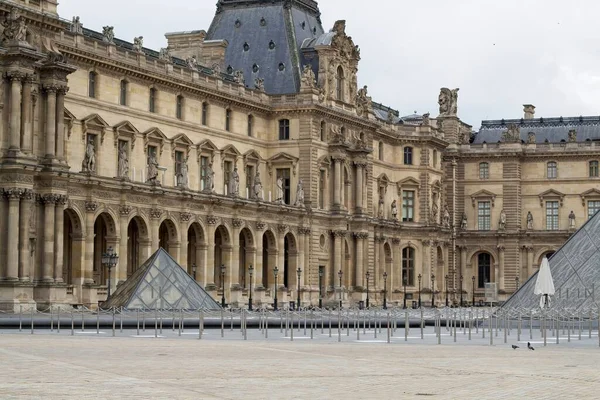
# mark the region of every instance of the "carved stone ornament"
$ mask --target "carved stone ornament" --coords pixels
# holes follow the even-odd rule
[[[280,233],[284,233],[287,229],[288,231],[289,226],[285,224],[279,224],[277,227],[277,228]]]
[[[577,131],[573,129],[570,129],[568,133],[568,142],[576,142],[577,140]]]
[[[181,212],[180,215],[180,221],[183,222],[189,222],[191,219],[193,214],[185,212]]]
[[[256,229],[261,231],[265,229],[266,227],[266,223],[261,221],[257,221],[259,222],[256,222]]]
[[[103,29],[103,41],[106,43],[110,44],[114,44],[114,27],[112,26],[104,26]]]
[[[400,244],[401,239],[399,238],[392,238],[392,243],[396,245]]]
[[[233,76],[234,82],[238,83],[240,85],[245,85],[245,80],[243,71],[239,70],[235,71]]]
[[[198,69],[198,61],[195,55],[193,55],[185,60],[188,67],[189,68],[195,71]]]
[[[133,42],[133,51],[139,53],[143,53],[143,36],[138,36],[140,37],[134,37]]]
[[[536,142],[536,134],[533,132],[529,132],[528,135],[528,143],[531,144],[535,144]]]
[[[172,57],[168,48],[161,48],[159,52],[159,59],[168,63],[172,63],[173,62]]]
[[[301,81],[301,88],[312,89],[316,88],[316,77],[312,68],[310,65],[304,65],[302,72]]]
[[[237,218],[233,218],[235,219],[232,219],[232,224],[234,228],[238,228],[242,227],[243,223],[244,223],[243,220]]]
[[[364,87],[358,90],[356,98],[356,106],[357,106],[356,110],[358,115],[361,116],[366,117],[368,113],[372,110],[372,98],[368,94],[368,87],[365,85]]]
[[[3,190],[3,194],[7,199],[12,200],[10,199],[16,200],[20,199],[23,195],[24,193],[24,189],[20,188],[8,188],[10,189],[5,189]]]
[[[70,29],[71,33],[77,34],[78,35],[82,35],[83,33],[83,25],[80,21],[80,17],[78,16],[74,16],[72,20],[71,28]]]
[[[159,209],[151,209],[150,212],[150,218],[153,219],[160,219],[162,215],[163,211]]]
[[[97,202],[90,201],[86,201],[85,206],[86,211],[89,212],[95,212],[97,209],[99,205]]]
[[[507,126],[507,131],[503,132],[502,135],[501,141],[507,143],[518,143],[521,141],[520,136],[520,127],[515,124],[511,124]]]
[[[216,225],[218,223],[219,219],[218,217],[213,215],[210,215],[206,217],[207,223],[210,225]]]
[[[458,88],[451,90],[447,88],[441,88],[440,93],[438,98],[439,112],[439,116],[443,117],[456,116],[457,114]]]
[[[358,232],[353,235],[358,239],[360,239],[365,240],[369,238],[369,233],[367,232]]]
[[[332,233],[335,237],[342,237],[342,238],[346,236],[348,232],[344,230],[333,230]]]
[[[129,216],[133,208],[130,206],[124,205],[119,208],[119,212],[121,216]]]
[[[298,229],[298,233],[302,235],[309,235],[311,233],[311,229],[308,227],[299,227]]]
[[[254,83],[255,87],[255,91],[256,90],[260,92],[264,92],[265,90],[264,84],[264,80],[265,79],[261,78],[256,77]]]
[[[18,8],[12,7],[10,12],[6,14],[5,18],[2,24],[4,28],[2,35],[2,42],[5,46],[12,42],[13,43],[30,47],[27,41],[27,26],[24,18],[22,17]]]

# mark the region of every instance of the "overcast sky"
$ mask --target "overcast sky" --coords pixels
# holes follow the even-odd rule
[[[412,0],[321,0],[319,4],[325,29],[329,30],[339,18],[348,21],[346,31],[360,47],[362,59],[359,66],[359,85],[367,85],[374,100],[399,110],[401,115],[430,112],[434,116],[438,114],[437,99],[440,87],[459,88],[459,116],[477,130],[482,119],[521,118],[522,104],[531,103],[537,107],[536,117],[593,115],[600,115],[600,31],[597,27],[600,14],[600,2],[593,0]],[[118,38],[130,41],[137,35],[144,36],[144,46],[158,50],[166,45],[165,32],[200,29],[208,30],[215,11],[215,0],[60,0],[59,15],[67,19],[79,14],[85,27],[100,31],[104,25],[113,25]]]

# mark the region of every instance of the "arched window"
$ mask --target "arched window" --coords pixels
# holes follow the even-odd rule
[[[598,177],[599,175],[599,166],[598,161],[594,160],[589,162],[589,177]]]
[[[225,129],[226,131],[230,131],[231,125],[231,111],[230,109],[226,109],[225,114]]]
[[[407,165],[412,165],[413,163],[413,148],[408,146],[404,148],[404,164]]]
[[[248,115],[247,126],[247,133],[249,137],[252,137],[253,135],[253,124],[254,122],[253,115]]]
[[[290,121],[287,119],[281,119],[283,120],[279,120],[279,140],[289,140],[290,136]]]
[[[201,122],[203,126],[205,126],[207,125],[208,115],[208,104],[207,102],[203,102],[202,105],[202,109]]]
[[[557,178],[557,163],[553,161],[551,161],[547,163],[547,178],[549,179],[553,179]]]
[[[340,65],[337,70],[336,80],[337,86],[337,99],[340,101],[344,101],[344,79],[345,81],[344,75],[344,71],[343,69]]]
[[[402,250],[402,271],[403,285],[410,286],[414,286],[415,250],[411,247],[407,247]]]
[[[128,82],[125,80],[121,80],[120,85],[120,105],[124,106],[128,105],[127,104]]]
[[[491,282],[491,257],[489,253],[480,253],[478,256],[478,288],[485,288],[485,283]]]
[[[176,101],[176,118],[179,119],[183,119],[183,112],[184,102],[184,98],[182,95],[178,95]]]
[[[149,112],[154,113],[156,112],[156,92],[157,92],[155,88],[150,88],[149,97]]]
[[[320,128],[320,140],[324,142],[325,140],[326,142],[326,123],[323,121],[321,121]]]
[[[489,164],[486,162],[481,162],[479,165],[479,178],[482,179],[489,179]]]
[[[384,147],[383,142],[379,142],[378,147],[378,157],[380,161],[383,161],[384,159]]]
[[[97,73],[93,71],[92,70],[89,74],[88,81],[88,86],[89,84],[88,90],[88,94],[90,98],[96,98],[96,93],[97,77]]]

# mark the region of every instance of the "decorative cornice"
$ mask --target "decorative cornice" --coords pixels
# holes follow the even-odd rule
[[[279,224],[278,223],[277,228],[280,233],[282,233],[286,232],[289,228],[289,226],[285,224]]]
[[[367,232],[355,232],[354,235],[355,238],[359,239],[364,240],[369,238],[369,233]]]

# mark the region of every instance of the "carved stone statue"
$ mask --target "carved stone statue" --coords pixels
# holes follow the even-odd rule
[[[533,230],[533,216],[531,212],[529,211],[527,215],[527,230]]]
[[[535,144],[536,142],[536,136],[534,132],[529,132],[528,135],[528,143],[531,144]]]
[[[234,168],[230,175],[229,186],[229,195],[231,196],[235,196],[235,197],[239,196],[239,175],[237,167],[234,167]]]
[[[463,213],[461,221],[461,230],[466,230],[468,222],[466,213]]]
[[[391,205],[391,211],[392,219],[397,220],[398,216],[397,218],[398,211],[396,199],[395,201],[394,199]]]
[[[506,214],[504,210],[505,209],[502,209],[500,214],[499,225],[499,230],[504,230],[506,226]]]
[[[214,188],[214,172],[212,168],[212,163],[209,163],[205,168],[204,184],[204,188],[203,191],[212,193]]]
[[[216,63],[212,66],[213,73],[218,76],[220,76],[221,72],[221,68],[220,64]]]
[[[198,63],[197,59],[195,55],[193,55],[185,60],[188,67],[189,68],[193,70],[197,70],[198,68]]]
[[[394,124],[395,120],[395,116],[393,112],[390,110],[388,110],[386,122],[390,124]]]
[[[330,139],[331,137],[330,143],[333,144],[345,144],[347,143],[345,135],[341,132],[341,127],[335,125],[331,125],[330,132],[331,132]]]
[[[257,172],[254,179],[253,192],[253,198],[260,200],[263,200],[263,188],[260,176],[260,172],[257,171]]]
[[[296,199],[295,206],[300,207],[304,206],[304,192],[302,179],[299,179],[297,186]]]
[[[280,177],[278,177],[276,183],[277,188],[276,203],[283,204],[284,204],[284,198],[283,179]]]
[[[443,214],[443,218],[442,216],[443,222],[443,226],[447,228],[451,227],[450,226],[450,215],[447,203],[444,207]]]
[[[456,116],[457,114],[458,88],[451,90],[447,88],[442,88],[439,95],[438,99],[439,109],[439,115],[443,117],[446,116]]]
[[[437,203],[438,201],[438,197],[437,193],[434,193],[433,195],[432,206],[432,217],[435,224],[439,223],[438,222],[438,218],[439,208]]]
[[[258,76],[255,80],[254,85],[255,85],[255,89],[261,92],[263,92],[265,91],[264,84],[264,79],[262,78],[258,78]]]
[[[127,178],[129,173],[128,157],[127,150],[127,146],[124,142],[120,147],[119,149],[118,164],[118,177],[121,178]]]
[[[138,53],[142,53],[143,51],[143,36],[138,36],[140,37],[134,37],[133,42],[133,51]]]
[[[380,197],[379,202],[378,214],[378,218],[383,219],[384,217],[384,201],[383,197]]]
[[[568,141],[571,142],[576,142],[577,140],[577,134],[576,130],[572,129],[573,130],[569,130],[568,135]]]
[[[429,126],[430,124],[430,114],[428,113],[424,114],[423,113],[422,120],[422,125],[425,126]]]
[[[149,159],[148,163],[147,172],[147,182],[150,183],[157,184],[158,182],[158,168],[159,164],[154,154],[152,154]]]
[[[502,136],[501,141],[507,143],[517,143],[521,141],[520,136],[520,127],[515,124],[511,124],[507,126],[507,131],[503,132]]]
[[[18,8],[13,7],[10,12],[6,14],[4,21],[1,23],[4,29],[2,35],[2,41],[5,45],[8,42],[17,42],[21,44],[27,43],[27,26],[24,19],[22,17]]]
[[[159,52],[159,59],[168,63],[171,63],[172,61],[172,57],[168,48],[161,48]]]
[[[114,44],[114,27],[110,26],[104,26],[103,29],[103,41],[110,44]]]
[[[245,80],[243,71],[239,70],[238,70],[234,72],[234,82],[238,83],[240,85],[245,85]]]
[[[571,229],[575,229],[576,219],[576,217],[573,210],[571,210],[571,211],[568,218],[569,218],[569,228]]]
[[[92,138],[89,138],[87,143],[86,150],[82,165],[82,172],[89,173],[95,173],[96,169],[95,150],[94,142]]]
[[[180,167],[180,171],[178,175],[177,176],[177,184],[178,186],[187,188],[188,186],[188,158],[186,158]]]
[[[311,66],[307,64],[308,65],[304,65],[302,72],[301,82],[301,86],[304,88],[308,88],[312,89],[316,87],[316,78]]]
[[[356,98],[357,112],[358,116],[366,116],[372,107],[372,100],[370,96],[368,96],[368,87],[365,85],[364,87],[358,90]]]
[[[82,33],[83,35],[83,25],[80,21],[80,17],[78,16],[74,16],[72,22],[70,31],[73,33],[81,35]]]

